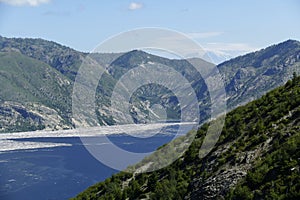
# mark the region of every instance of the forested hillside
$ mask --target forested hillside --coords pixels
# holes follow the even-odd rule
[[[167,167],[154,172],[142,173],[129,173],[121,172],[89,188],[73,199],[225,199],[300,199],[300,176],[299,172],[300,156],[300,80],[294,73],[294,78],[281,87],[269,92],[261,98],[235,109],[227,114],[224,128],[218,142],[212,151],[205,158],[199,159],[199,150],[209,124],[204,124],[197,132],[196,138],[182,157]],[[176,140],[184,141],[183,137]],[[144,163],[150,158],[145,158]]]

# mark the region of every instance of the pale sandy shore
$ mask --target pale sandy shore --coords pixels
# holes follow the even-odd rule
[[[63,143],[35,142],[23,141],[17,141],[14,139],[39,138],[53,138],[76,137],[94,137],[103,135],[118,134],[126,133],[126,134],[138,136],[147,138],[145,137],[151,136],[156,133],[163,128],[176,125],[190,125],[192,126],[196,124],[192,122],[186,122],[184,123],[167,123],[145,124],[133,124],[110,126],[104,126],[85,128],[81,128],[68,130],[46,131],[16,132],[18,133],[4,133],[0,134],[0,153],[3,152],[15,150],[33,149],[42,148],[49,148],[63,146],[72,146],[71,144]]]

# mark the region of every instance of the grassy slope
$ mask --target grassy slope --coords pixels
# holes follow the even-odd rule
[[[31,58],[17,52],[0,52],[0,80],[1,86],[0,99],[3,103],[5,101],[14,102],[26,106],[27,103],[31,104],[33,103],[42,104],[54,109],[63,116],[64,119],[69,120],[67,114],[70,113],[71,105],[71,83],[69,79],[50,66],[40,61]]]
[[[70,85],[68,79],[59,73],[54,69],[46,64],[16,52],[11,52],[7,53],[0,53],[0,63],[1,81],[3,82],[2,89],[6,89],[0,93],[1,98],[5,100],[24,101],[32,102],[39,101],[45,102],[48,101],[59,101],[63,99],[64,91],[65,93],[66,89],[62,87]],[[56,93],[61,94],[61,99],[51,99],[51,95]],[[43,93],[43,89],[47,89],[47,93]],[[17,93],[18,95],[14,94]]]

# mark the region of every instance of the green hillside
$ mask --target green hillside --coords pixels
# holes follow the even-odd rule
[[[209,124],[203,125],[197,132],[196,138],[182,157],[167,167],[154,172],[142,173],[129,173],[121,172],[89,188],[73,199],[300,199],[300,176],[299,172],[300,154],[300,77],[295,77],[281,87],[269,92],[261,98],[236,109],[227,114],[224,128],[218,142],[212,151],[205,158],[199,159],[199,150]],[[184,137],[176,139],[184,141]],[[148,157],[142,163],[147,163]],[[163,157],[166,155],[155,155]]]
[[[2,90],[0,94],[2,99],[13,101],[22,102],[35,102],[44,103],[47,105],[65,105],[69,98],[70,94],[70,88],[71,84],[69,80],[54,69],[48,65],[40,61],[31,58],[16,52],[0,52],[1,77],[0,79],[2,87]]]
[[[70,116],[68,116],[71,111],[71,101],[70,94],[72,85],[70,80],[48,65],[42,62],[24,55],[18,52],[0,52],[0,81],[1,87],[0,98],[1,102],[0,107],[2,111],[0,119],[1,124],[0,124],[5,131],[22,131],[31,130],[36,128],[45,128],[45,124],[44,120],[49,116],[42,116],[49,114],[47,111],[60,116],[57,120],[52,120],[57,126],[61,125],[66,127],[66,128],[71,126]],[[41,106],[42,104],[46,112],[39,112],[43,109]]]

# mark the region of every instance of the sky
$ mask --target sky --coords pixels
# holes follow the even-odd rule
[[[237,1],[211,0],[207,1],[197,0],[174,0],[170,1],[146,0],[134,1],[126,0],[23,0],[0,0],[0,35],[6,37],[20,37],[41,38],[59,43],[81,51],[89,52],[100,43],[118,33],[144,27],[154,27],[165,28],[181,32],[185,34],[200,44],[205,50],[214,52],[219,55],[230,56],[241,54],[259,49],[289,39],[300,40],[300,1],[294,0],[265,0]]]

